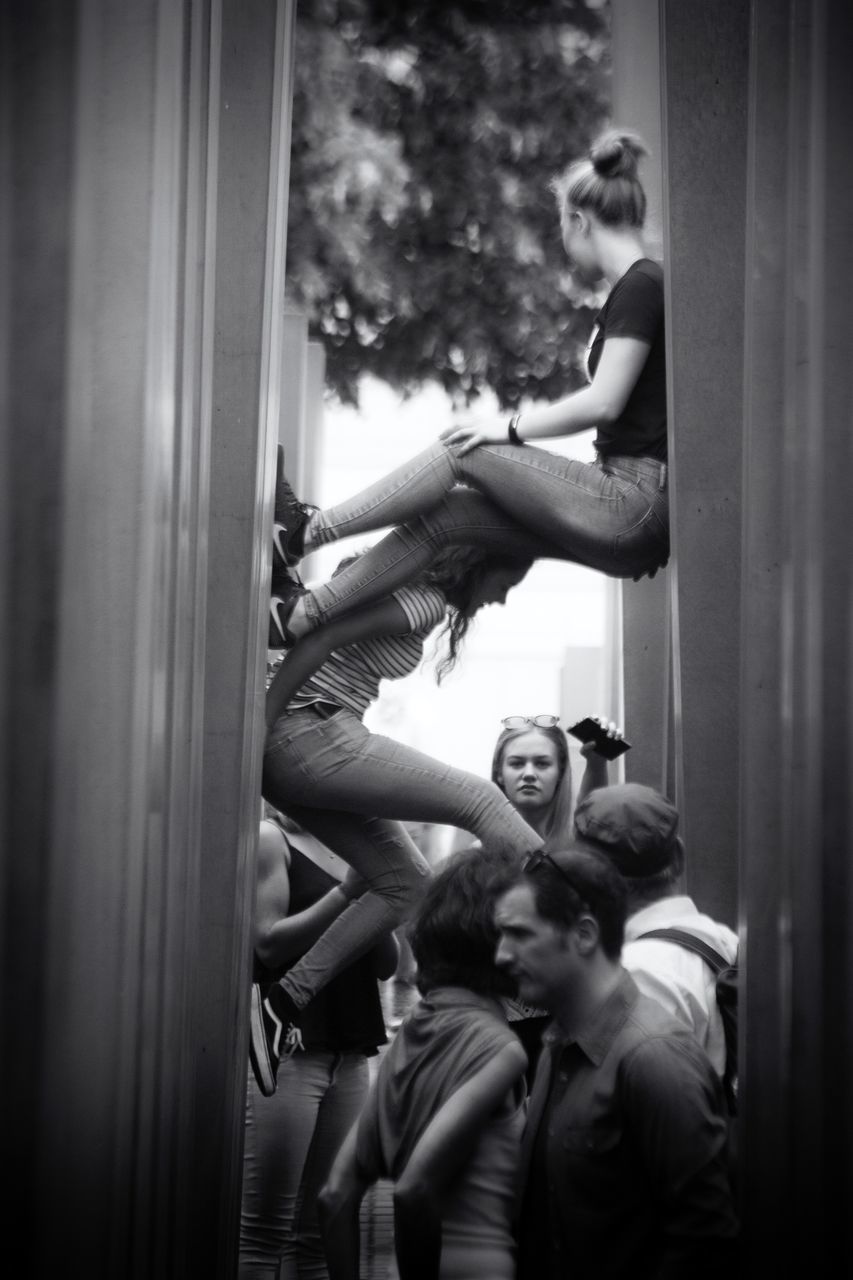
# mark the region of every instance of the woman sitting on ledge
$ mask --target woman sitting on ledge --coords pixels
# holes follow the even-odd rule
[[[469,544],[491,554],[573,561],[619,578],[653,574],[668,559],[667,438],[663,273],[660,264],[648,258],[642,236],[647,201],[636,171],[645,146],[634,134],[609,132],[556,183],[564,245],[576,273],[590,283],[605,278],[611,290],[597,318],[588,353],[589,385],[548,406],[533,408],[508,420],[454,426],[444,431],[436,444],[350,500],[323,512],[299,503],[281,472],[276,497],[275,562],[278,568],[272,602],[272,620],[278,643],[285,646],[325,623],[381,597],[416,577],[444,547]],[[341,538],[391,526],[397,526],[346,572],[308,592],[290,570],[308,551]],[[572,435],[596,427],[596,461],[587,463],[531,446],[533,441]]]

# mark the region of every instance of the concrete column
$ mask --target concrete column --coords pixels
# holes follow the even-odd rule
[[[283,318],[282,338],[283,342],[282,359],[286,380],[281,406],[279,438],[284,447],[288,476],[297,493],[304,493],[305,450],[304,443],[307,394],[308,362],[308,328],[306,316],[298,309],[286,308]]]
[[[99,1277],[230,1275],[234,1268],[246,1062],[246,1016],[263,695],[263,636],[278,378],[274,317],[282,313],[292,3],[147,0],[126,7],[99,0],[16,0],[0,9],[0,216],[0,518],[0,595],[12,606],[3,623],[0,756],[9,769],[0,792],[0,902],[1,1134],[13,1178],[6,1202],[27,1251],[27,1274]]]
[[[711,7],[700,0],[662,0],[662,76],[664,107],[664,193],[667,276],[667,341],[669,396],[673,604],[674,752],[682,771],[674,797],[680,809],[688,855],[688,887],[709,913],[732,922],[736,920],[739,774],[739,678],[744,265],[747,75],[749,12],[739,0],[722,0]]]
[[[622,583],[622,653],[624,692],[624,728],[633,748],[624,758],[625,777],[667,791],[669,766],[667,725],[671,695],[669,573],[664,569],[653,579]],[[663,258],[662,158],[659,0],[614,0],[611,6],[612,118],[616,125],[637,131],[644,139],[651,153],[642,161],[642,175],[648,203],[646,237],[651,257]]]
[[[853,369],[842,336],[851,326],[853,182],[850,135],[853,99],[849,68],[853,14],[843,0],[817,4],[756,0],[752,7],[747,272],[744,512],[742,775],[743,906],[747,919],[742,1033],[746,1050],[744,1077],[744,1187],[749,1267],[783,1278],[829,1272],[852,1253],[849,1208],[853,1191],[853,1113],[848,1086],[853,1060],[853,954],[849,925],[853,903],[853,818],[850,795],[853,699],[851,695],[853,548],[849,518]]]
[[[306,365],[305,426],[303,446],[304,450],[304,463],[302,469],[303,482],[307,493],[311,492],[316,482],[319,460],[319,451],[322,434],[324,405],[326,358],[325,349],[322,343],[310,340],[307,344]]]
[[[300,495],[307,501],[314,501],[319,493],[320,448],[323,435],[323,428],[326,356],[323,343],[315,341],[307,341],[304,422],[300,473],[302,480]],[[307,555],[301,562],[299,572],[307,583],[317,576],[319,561],[319,553]]]
[[[663,257],[664,237],[664,215],[662,181],[663,146],[660,75],[660,0],[611,0],[612,116],[613,125],[639,132],[650,152],[642,161],[643,182],[647,197],[646,238],[650,256],[659,259]]]
[[[284,292],[295,0],[227,0],[223,3],[218,118],[217,241],[211,387],[210,503],[201,828],[202,856],[200,900],[202,956],[193,1026],[197,1046],[196,1071],[197,1106],[204,1121],[193,1128],[192,1163],[209,1174],[196,1185],[192,1205],[193,1237],[200,1243],[192,1267],[210,1275],[231,1276],[236,1262],[242,1162],[255,853],[259,820],[274,461],[282,403],[288,394],[287,373],[282,364]]]

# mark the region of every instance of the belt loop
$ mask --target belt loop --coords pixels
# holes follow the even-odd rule
[[[666,487],[667,469],[667,463],[661,463],[661,466],[659,482],[659,491],[663,491]]]

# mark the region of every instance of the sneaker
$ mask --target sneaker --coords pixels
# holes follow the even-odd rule
[[[273,540],[273,563],[276,568],[292,567],[300,561],[304,554],[304,533],[310,516],[318,508],[302,502],[297,498],[284,472],[284,448],[279,444],[277,451],[277,464]]]
[[[274,570],[271,583],[270,612],[267,649],[279,649],[292,647],[296,639],[289,630],[287,625],[296,602],[302,596],[308,593],[297,573],[291,570]]]
[[[250,1037],[250,1062],[255,1079],[263,1096],[272,1096],[276,1090],[276,1080],[279,1063],[282,1056],[288,1057],[298,1048],[303,1048],[301,1033],[296,1023],[297,1011],[290,998],[278,982],[265,987],[255,982],[252,987]]]

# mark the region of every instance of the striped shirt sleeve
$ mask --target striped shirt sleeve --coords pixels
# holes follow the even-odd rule
[[[447,607],[445,597],[436,587],[419,585],[417,586],[403,586],[392,593],[395,600],[399,603],[405,614],[409,623],[411,633],[417,635],[426,635],[444,619]]]

